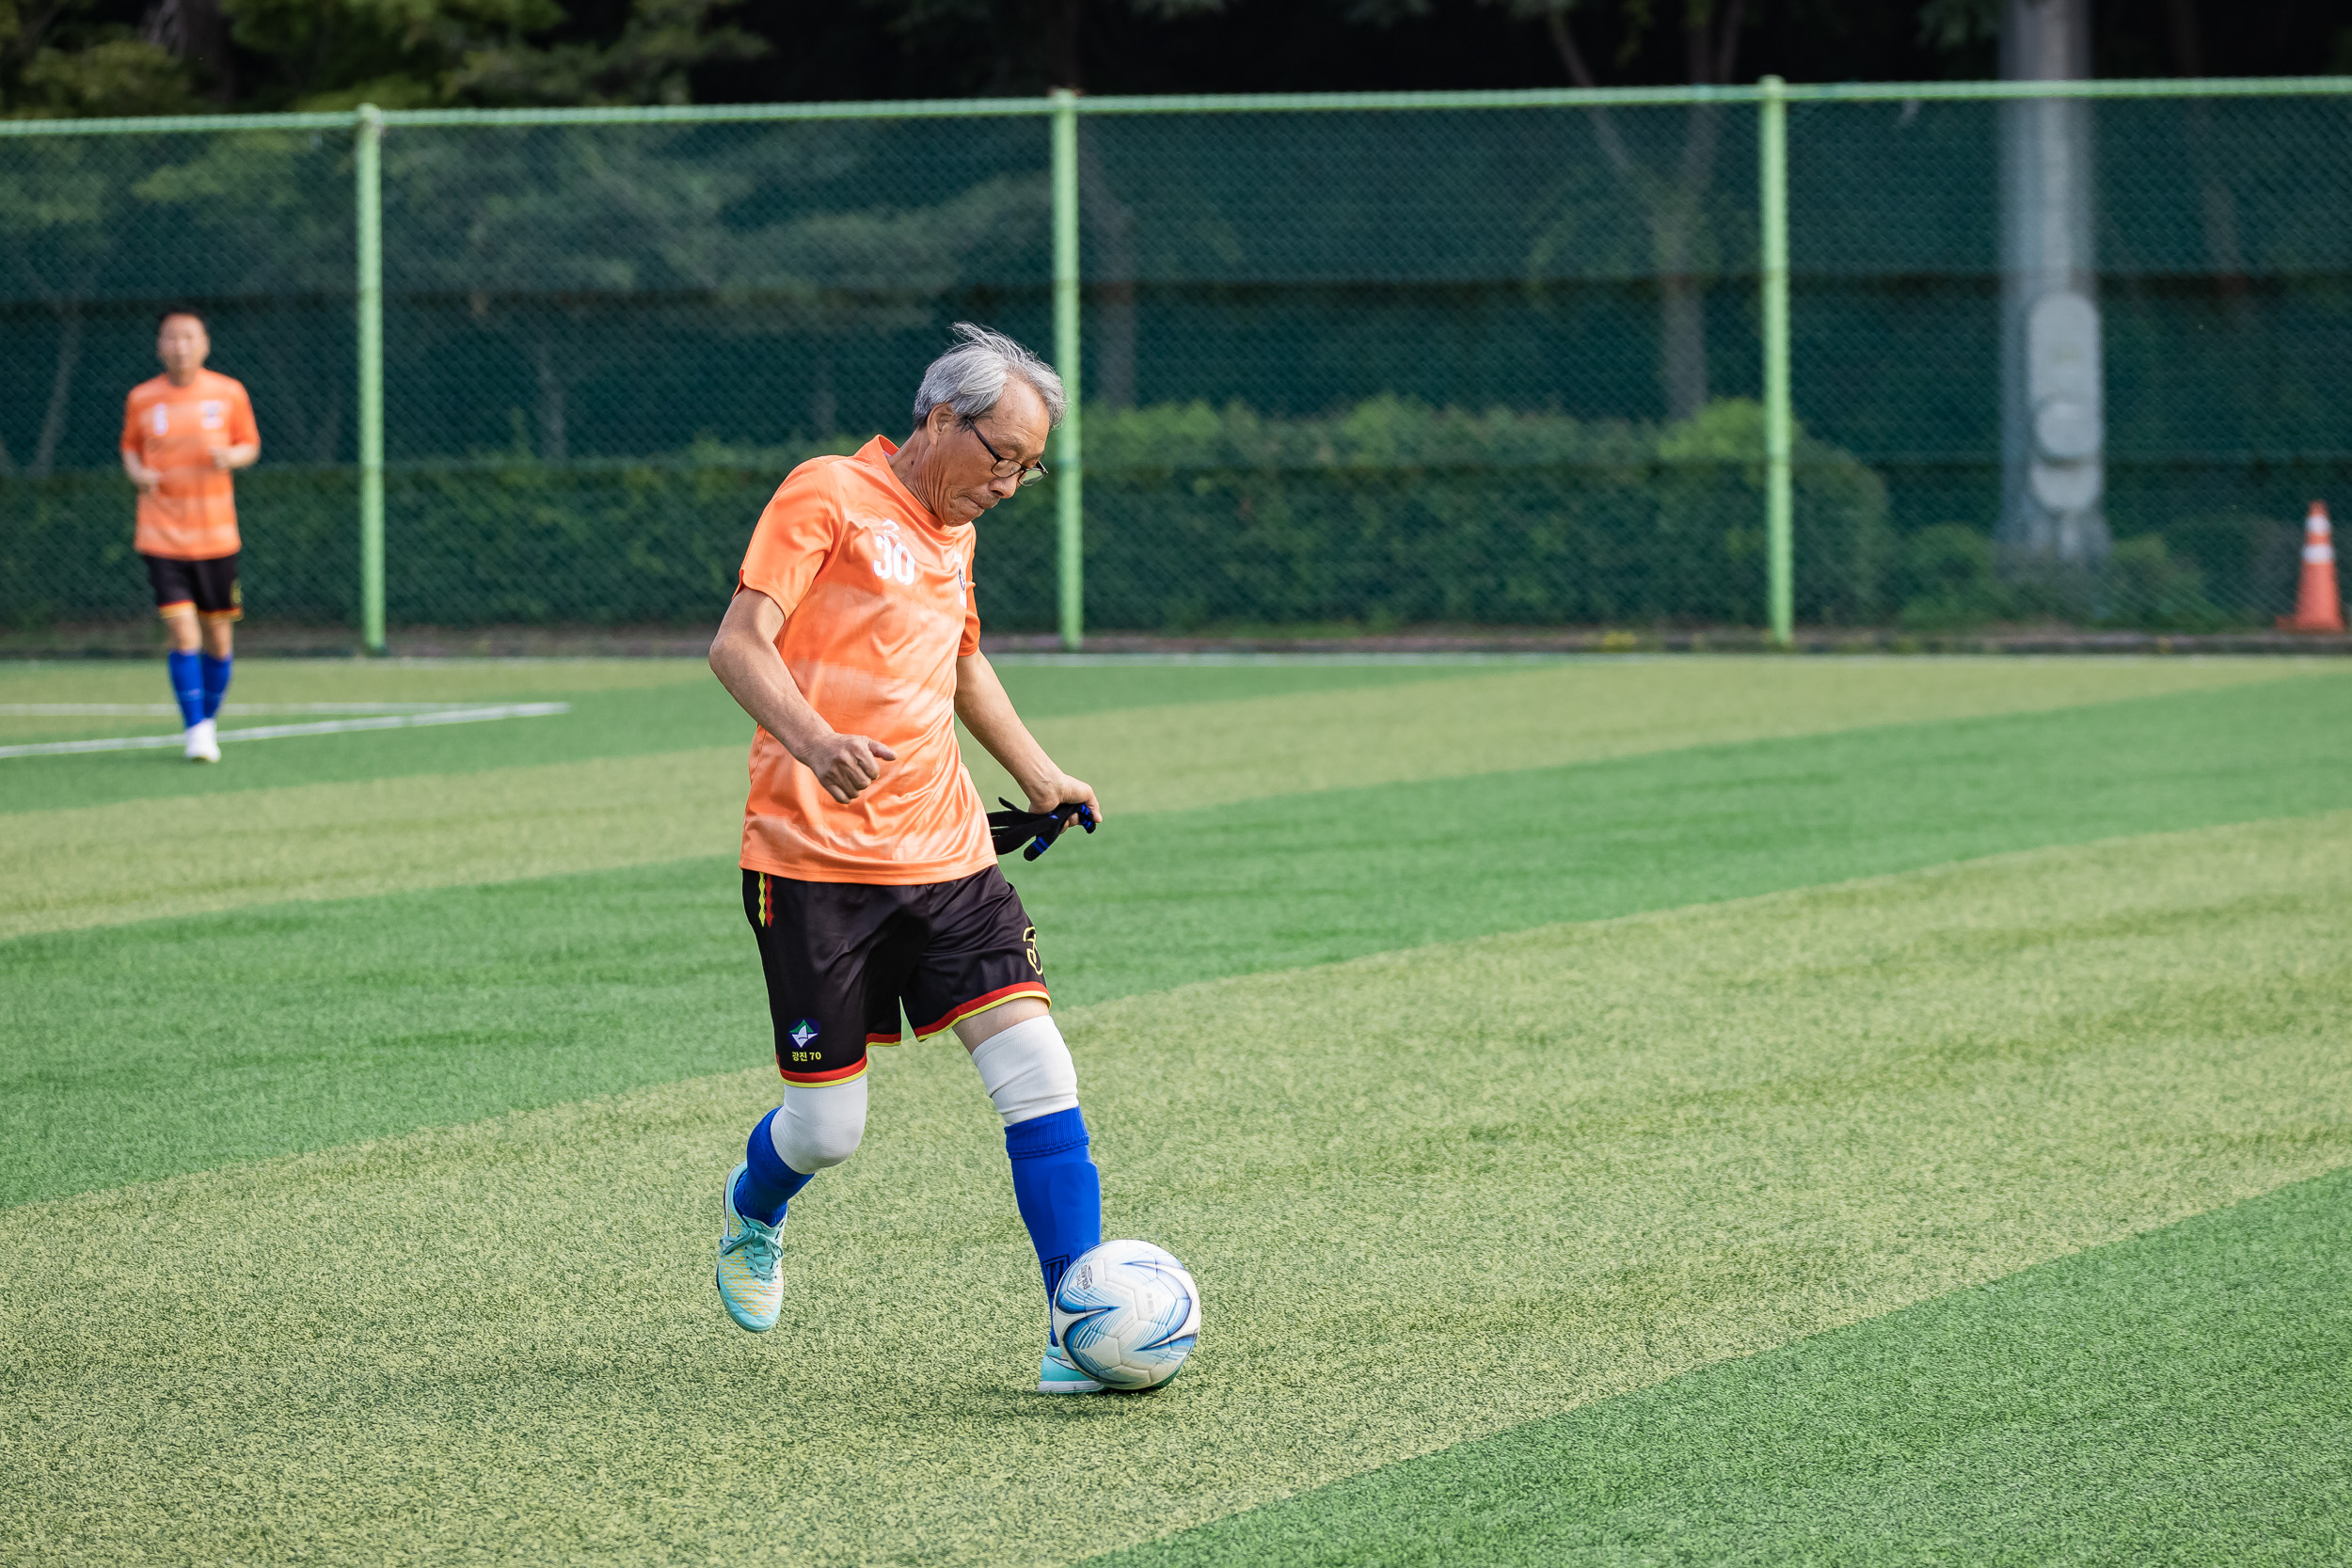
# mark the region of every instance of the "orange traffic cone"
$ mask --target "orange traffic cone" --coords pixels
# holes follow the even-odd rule
[[[2301,632],[2344,632],[2344,626],[2331,541],[2331,525],[2324,501],[2312,500],[2308,515],[2296,614],[2279,621],[2280,628]]]

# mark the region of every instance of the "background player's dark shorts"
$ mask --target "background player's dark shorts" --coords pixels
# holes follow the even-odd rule
[[[199,615],[208,620],[236,620],[242,616],[241,586],[238,579],[239,552],[205,560],[183,560],[142,554],[159,610],[192,603]]]
[[[848,1081],[865,1070],[868,1044],[898,1042],[900,1004],[920,1037],[1021,995],[1047,996],[1033,930],[1013,887],[994,866],[952,882],[898,886],[803,881],[744,870],[744,908],[755,934],[767,982],[780,1072],[787,1082],[816,1084]]]

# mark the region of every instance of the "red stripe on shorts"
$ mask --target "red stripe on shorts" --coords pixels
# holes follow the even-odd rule
[[[782,1079],[790,1084],[819,1085],[847,1082],[864,1073],[869,1065],[866,1059],[862,1059],[844,1068],[813,1073],[801,1073],[779,1069]]]

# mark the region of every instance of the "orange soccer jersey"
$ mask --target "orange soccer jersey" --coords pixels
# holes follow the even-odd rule
[[[945,528],[898,481],[887,464],[898,448],[879,436],[854,455],[816,458],[793,469],[762,513],[739,575],[740,586],[767,594],[787,615],[776,647],[803,696],[834,731],[876,738],[897,753],[869,788],[848,805],[834,802],[812,774],[763,728],[754,734],[741,866],[803,881],[909,884],[947,881],[995,864],[981,801],[961,762],[955,733],[956,660],[977,650],[978,622],[971,580],[975,530]]]
[[[187,387],[177,387],[164,374],[135,387],[127,399],[121,448],[144,465],[164,474],[160,484],[138,498],[134,548],[141,554],[183,560],[211,560],[240,550],[230,473],[214,467],[211,452],[217,448],[258,442],[258,432],[246,390],[238,380],[200,369]]]

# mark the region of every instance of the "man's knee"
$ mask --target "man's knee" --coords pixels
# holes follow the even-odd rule
[[[1078,1106],[1074,1062],[1050,1014],[1041,1014],[1008,1027],[973,1047],[971,1055],[984,1086],[1007,1127]]]
[[[845,1162],[860,1145],[867,1110],[867,1085],[864,1074],[846,1083],[831,1085],[786,1085],[781,1108],[771,1125],[771,1135],[779,1157],[792,1169],[807,1176]]]
[[[959,1021],[953,1030],[967,1051],[975,1051],[992,1037],[1036,1018],[1045,1016],[1050,1010],[1050,1004],[1043,996],[1021,995]]]

